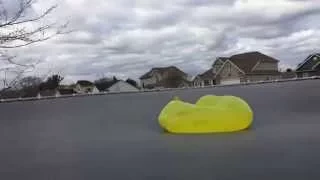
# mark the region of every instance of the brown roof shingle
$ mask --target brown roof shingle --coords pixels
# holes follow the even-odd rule
[[[170,66],[168,67],[159,67],[153,68],[149,71],[140,77],[140,79],[146,79],[151,77],[151,73],[155,71],[159,72],[161,74],[166,73],[164,72],[177,73],[183,76],[187,76],[187,74],[175,66]]]
[[[242,70],[246,73],[250,73],[253,68],[259,61],[264,62],[270,62],[277,63],[279,60],[276,59],[261,53],[256,51],[252,52],[250,52],[239,54],[234,55],[229,58],[230,61],[236,65]]]
[[[203,73],[198,75],[198,77],[200,77],[202,79],[214,79],[215,77],[215,73],[213,73],[213,69],[212,68],[208,70]]]

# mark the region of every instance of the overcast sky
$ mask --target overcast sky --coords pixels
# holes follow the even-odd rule
[[[61,0],[55,1],[39,0],[34,8],[36,12],[47,7],[51,3],[58,2],[59,7],[52,17],[60,21],[70,20],[69,28],[75,30],[73,33],[63,36],[32,46],[11,51],[20,57],[38,59],[43,61],[37,66],[35,74],[42,75],[51,72],[58,72],[65,76],[68,81],[80,79],[87,79],[92,80],[99,77],[115,75],[123,78],[130,77],[137,78],[152,67],[174,65],[193,75],[200,73],[209,68],[217,56],[227,56],[248,51],[258,51],[279,59],[281,67],[294,67],[310,53],[320,52],[320,0],[314,0],[173,0]]]

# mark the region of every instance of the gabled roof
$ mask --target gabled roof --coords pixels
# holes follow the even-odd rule
[[[265,62],[278,62],[280,61],[272,57],[266,55],[262,53],[257,51],[252,51],[254,52],[248,52],[234,55],[229,58],[234,59],[257,59],[261,60]]]
[[[276,59],[261,53],[256,51],[252,52],[250,52],[239,54],[234,55],[229,58],[229,60],[237,66],[246,73],[250,73],[254,67],[258,62],[267,62],[276,63],[280,61]]]
[[[226,57],[218,57],[217,60],[220,60],[224,62],[230,58]]]
[[[82,86],[93,86],[95,85],[91,82],[86,80],[79,80],[79,82],[78,80],[76,84],[78,84]]]
[[[213,67],[219,64],[220,65],[224,64],[229,58],[227,57],[218,57],[214,62],[212,65],[212,67]]]
[[[208,70],[201,74],[200,74],[196,76],[202,79],[214,79],[215,77],[215,73],[213,73],[213,69],[212,68]]]
[[[145,79],[150,78],[152,73],[155,69],[153,67],[151,70],[141,76],[139,79]]]
[[[148,72],[141,76],[139,79],[146,79],[151,77],[152,76],[152,72],[157,72],[161,74],[164,74],[166,72],[177,73],[183,76],[187,76],[187,74],[186,73],[182,71],[178,68],[174,66],[171,66],[167,67],[159,67],[153,68]]]
[[[316,66],[318,66],[320,61],[320,53],[314,53],[316,54],[312,54],[307,57],[301,64],[299,64],[296,70],[297,71],[310,71],[315,70]],[[313,58],[318,58],[316,59]]]

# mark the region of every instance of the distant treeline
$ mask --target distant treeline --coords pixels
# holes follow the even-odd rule
[[[41,91],[55,90],[66,89],[72,89],[74,88],[76,84],[61,85],[61,81],[65,78],[60,75],[56,74],[49,77],[45,80],[42,80],[41,78],[34,76],[28,76],[21,79],[12,87],[6,87],[1,90],[0,91],[0,99],[15,98],[35,97],[38,96]],[[97,88],[100,91],[105,91],[115,83],[119,81],[119,79],[114,76],[114,77],[110,78],[106,78],[106,77],[95,80],[93,83]],[[135,80],[128,78],[126,82],[138,88],[138,84]],[[84,80],[80,80],[78,81],[82,81]]]

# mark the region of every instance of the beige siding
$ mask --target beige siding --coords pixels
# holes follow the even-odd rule
[[[209,86],[214,85],[214,80],[198,80],[193,82],[193,86],[198,87],[205,86]]]
[[[240,69],[236,66],[230,62],[228,61],[226,61],[224,65],[220,70],[216,80],[217,85],[218,84],[236,83],[237,83],[241,81],[242,77],[244,76]]]
[[[165,78],[165,74],[163,78],[160,73],[156,72],[153,72],[152,75],[152,77],[154,77],[156,81],[156,83],[160,81],[164,78]]]
[[[265,81],[270,80],[275,80],[280,78],[279,76],[275,75],[250,75],[252,76],[247,76],[246,79],[248,82]]]
[[[123,81],[118,81],[118,82],[109,88],[109,92],[135,92],[139,91],[138,89],[130,84],[127,83]]]
[[[164,80],[169,78],[169,76],[175,75],[179,75],[179,74],[168,71],[161,73],[157,70],[153,70],[151,73],[151,77],[147,79],[141,79],[141,86],[146,87],[154,86],[154,87],[159,85],[158,83]],[[184,75],[183,78],[187,79],[187,75]]]
[[[214,85],[215,81],[212,79],[203,79],[198,77],[194,80],[193,85],[194,86],[198,87],[201,86],[207,86]]]
[[[250,81],[249,77],[245,75],[246,76],[242,76],[240,79],[240,82],[250,82]]]
[[[204,86],[204,83],[202,79],[198,77],[196,77],[193,83],[193,86],[197,87],[202,86]]]
[[[215,60],[217,61],[212,65],[213,72],[216,73],[217,73],[222,66],[223,64],[224,63],[219,60]]]
[[[78,84],[77,83],[75,90],[75,91],[80,92],[82,91],[80,90],[82,90],[80,85]]]
[[[243,75],[242,74],[239,70],[238,68],[237,68],[228,61],[227,61],[221,70],[219,74],[220,78],[222,79],[239,78]]]
[[[278,63],[258,63],[254,68],[254,70],[273,70],[277,71],[278,69]]]
[[[147,79],[142,79],[141,81],[141,85],[142,85],[146,86],[155,84],[157,82],[157,78],[156,77],[152,77]]]
[[[149,85],[153,85],[157,83],[163,79],[163,77],[161,77],[161,75],[157,72],[155,71],[151,73],[151,77],[147,79],[142,79],[141,81],[141,85],[147,86]]]
[[[97,93],[100,91],[95,87],[97,86],[82,86],[78,84],[77,83],[75,90],[77,93]]]
[[[168,78],[169,74],[168,72],[164,72],[162,75],[162,77],[159,73],[157,76],[159,80]]]
[[[95,87],[93,87],[92,93],[99,93],[100,91]]]

